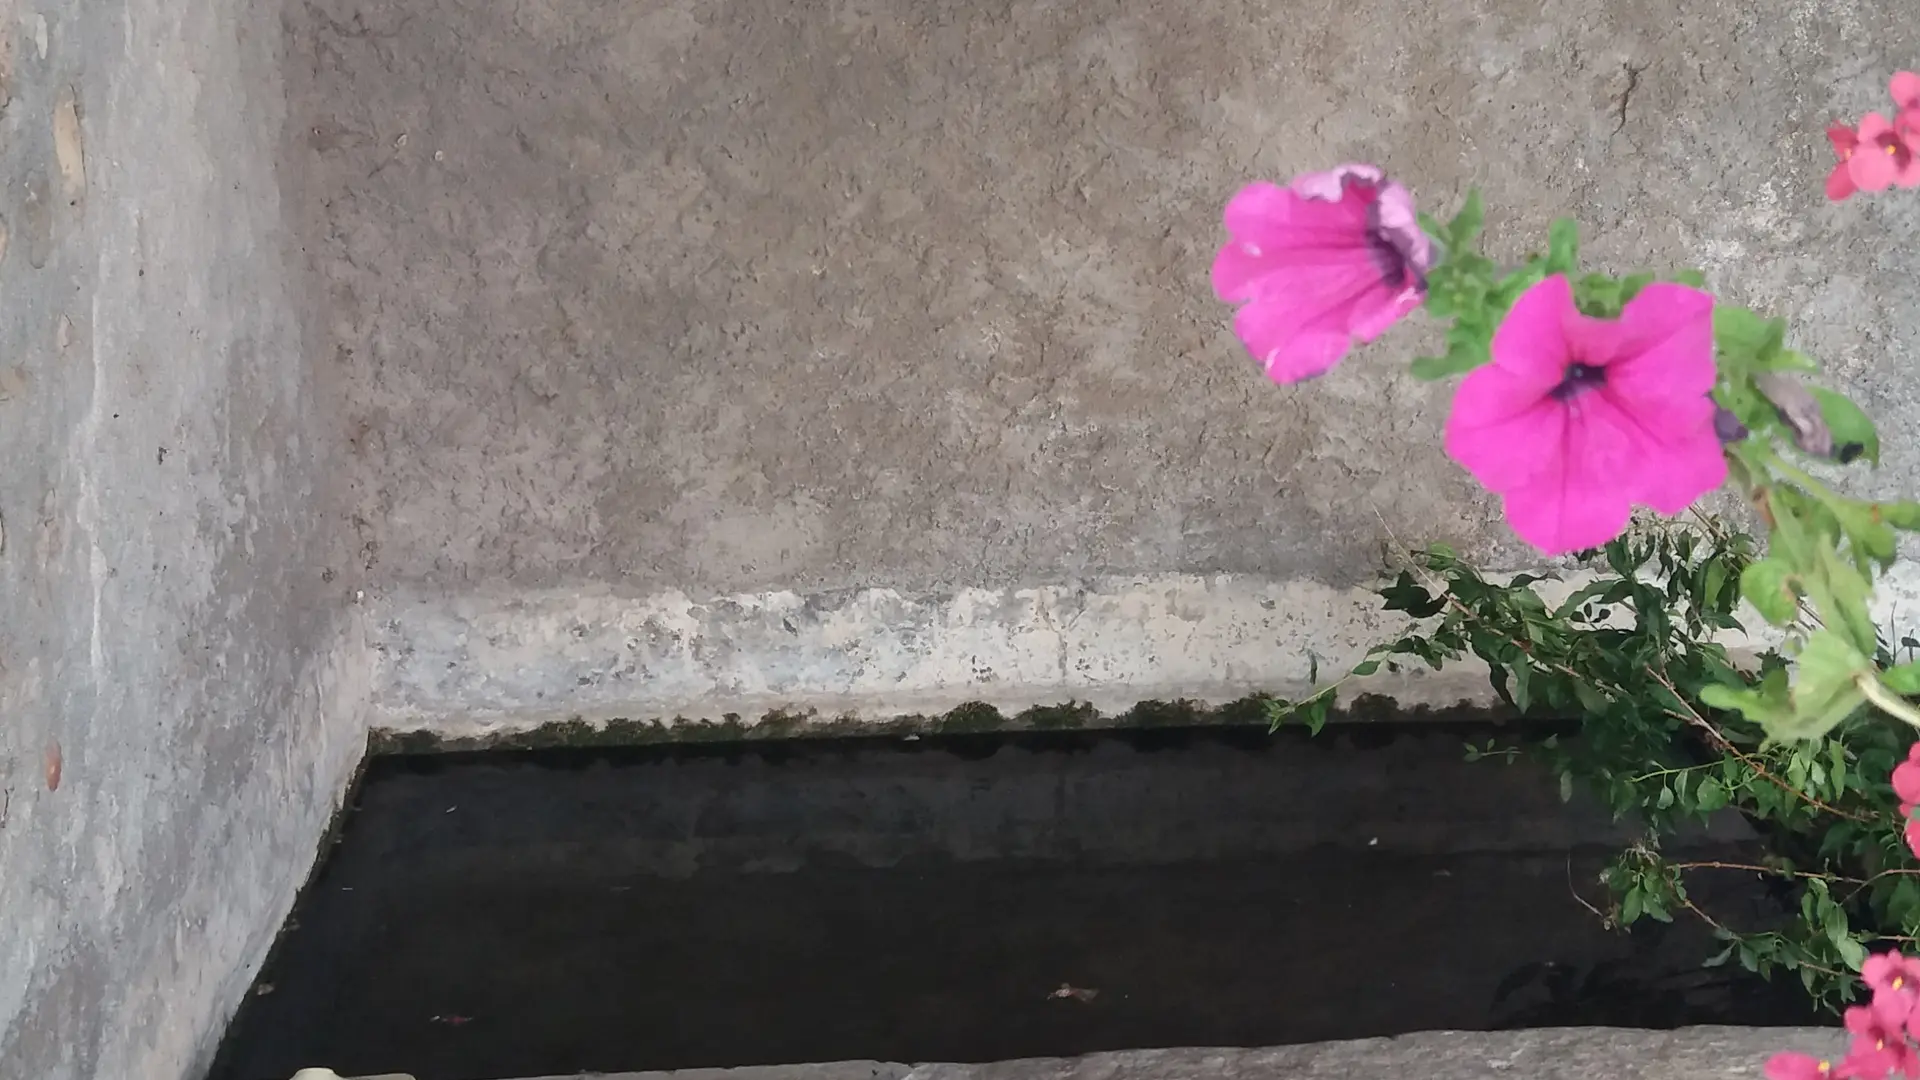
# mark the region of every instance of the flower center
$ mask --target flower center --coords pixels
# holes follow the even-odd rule
[[[1407,277],[1407,260],[1386,231],[1378,226],[1372,226],[1366,230],[1366,241],[1369,254],[1384,283],[1391,288],[1397,289],[1403,286]]]
[[[1556,400],[1565,402],[1587,391],[1598,388],[1605,383],[1605,367],[1578,362],[1567,365],[1562,381],[1551,390],[1551,396]]]

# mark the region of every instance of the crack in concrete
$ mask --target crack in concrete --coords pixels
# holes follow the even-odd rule
[[[1640,75],[1647,70],[1650,65],[1635,66],[1630,62],[1621,64],[1627,78],[1627,83],[1619,97],[1616,110],[1617,122],[1615,129],[1609,134],[1609,141],[1623,130],[1627,122],[1631,96],[1638,87]]]

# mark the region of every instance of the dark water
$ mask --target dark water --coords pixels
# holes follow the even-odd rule
[[[853,1059],[979,1061],[1136,1047],[1275,1044],[1428,1030],[1581,1024],[1662,1027],[1699,1023],[1788,1024],[1810,1019],[1797,992],[1697,964],[1715,945],[1693,925],[1609,933],[1575,895],[1602,902],[1594,876],[1624,832],[1588,805],[1562,805],[1552,779],[1524,766],[1463,762],[1460,743],[1489,731],[1371,728],[1316,738],[1229,731],[999,736],[640,751],[390,758],[371,767],[342,840],[310,890],[225,1045],[213,1080],[282,1080],[299,1067],[322,1063],[347,1075],[396,1071],[442,1080]],[[1738,879],[1698,884],[1695,897],[1736,921],[1766,917],[1768,899]],[[1722,858],[1751,854],[1751,837],[1732,819],[1687,841]]]

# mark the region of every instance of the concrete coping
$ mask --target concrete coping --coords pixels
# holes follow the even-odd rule
[[[370,644],[378,657],[373,727],[449,748],[482,746],[547,727],[577,726],[590,741],[633,742],[701,737],[734,738],[946,728],[925,721],[969,709],[994,712],[989,728],[1122,726],[1141,702],[1178,703],[1216,709],[1263,693],[1298,701],[1410,626],[1367,589],[1239,576],[1160,575],[915,596],[878,588],[815,595],[769,592],[696,599],[678,592],[631,598],[609,591],[380,597],[370,603]],[[1369,695],[1365,716],[1411,719],[1485,714],[1496,705],[1482,666],[1464,661],[1434,673],[1418,662],[1354,681],[1342,690],[1348,705]],[[1881,584],[1876,613],[1881,625],[1906,626],[1920,596],[1920,566],[1902,563]],[[1726,641],[1735,650],[1771,643],[1758,617]],[[1588,576],[1573,574],[1540,586],[1550,603],[1578,587]]]
[[[978,1064],[906,1064],[870,1061],[594,1075],[599,1080],[1373,1080],[1757,1080],[1767,1058],[1783,1049],[1837,1056],[1845,1047],[1839,1029],[1695,1027],[1669,1031],[1604,1028],[1558,1028],[1497,1032],[1437,1032],[1267,1048],[1187,1048],[1106,1052],[1071,1058],[1041,1058]],[[540,1080],[587,1080],[588,1075]]]

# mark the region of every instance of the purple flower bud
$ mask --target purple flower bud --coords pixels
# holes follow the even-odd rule
[[[1724,407],[1716,406],[1713,421],[1715,433],[1724,445],[1738,442],[1748,437],[1750,431],[1740,421],[1734,413]]]

